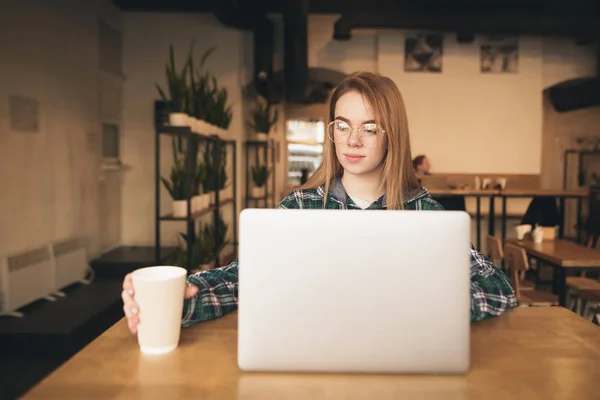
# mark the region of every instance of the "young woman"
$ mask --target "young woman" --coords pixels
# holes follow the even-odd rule
[[[279,208],[288,209],[321,209],[442,210],[441,206],[430,197],[426,189],[420,187],[412,163],[406,113],[402,97],[397,87],[391,79],[370,72],[358,72],[345,79],[334,91],[330,104],[330,117],[322,164],[305,184],[290,194],[280,203]],[[190,275],[187,279],[182,325],[186,327],[198,322],[219,317],[237,308],[238,279],[238,262],[234,262],[227,266]],[[504,273],[493,266],[489,259],[479,253],[472,246],[464,251],[470,251],[471,269],[471,321],[478,321],[490,316],[496,316],[517,305],[514,292]],[[138,308],[135,302],[131,278],[126,276],[123,286],[124,309],[132,333],[136,332]]]

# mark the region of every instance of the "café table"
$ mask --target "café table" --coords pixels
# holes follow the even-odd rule
[[[550,240],[544,240],[540,243],[535,243],[531,240],[505,239],[505,243],[511,243],[524,248],[528,255],[541,261],[555,268],[556,272],[556,283],[555,288],[559,298],[559,304],[564,307],[566,303],[567,288],[566,279],[570,272],[595,271],[600,271],[600,250],[586,247],[571,241],[558,239]]]
[[[559,198],[559,203],[558,210],[560,222],[558,232],[558,238],[564,238],[565,212],[565,203],[566,199],[573,199],[577,200],[577,242],[581,242],[582,228],[582,207],[583,199],[589,195],[588,189],[514,189],[508,188],[498,192],[497,196],[501,198],[502,205],[501,220],[501,229],[502,239],[506,238],[507,234],[507,201],[511,198],[523,198],[544,197]]]
[[[239,371],[237,364],[237,312],[232,313],[222,318],[197,324],[183,330],[179,347],[169,354],[158,356],[141,355],[134,336],[129,333],[125,320],[121,320],[25,394],[24,399],[176,399],[184,398],[205,399],[308,399],[413,399],[587,399],[600,394],[600,328],[562,307],[519,308],[471,325],[471,369],[466,375],[339,374],[253,373]]]

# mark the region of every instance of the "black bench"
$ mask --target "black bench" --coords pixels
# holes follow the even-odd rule
[[[88,285],[77,283],[65,289],[66,297],[59,298],[54,302],[43,300],[37,301],[19,310],[25,314],[23,318],[5,317],[0,317],[0,353],[17,355],[46,354],[59,355],[69,357],[107,329],[123,316],[121,295],[122,287],[122,281],[117,279],[109,279],[97,278]]]
[[[125,275],[139,268],[156,265],[155,251],[155,247],[145,246],[130,246],[128,247],[120,247],[110,251],[95,259],[90,262],[90,266],[94,269],[97,277],[123,279]],[[177,247],[165,247],[161,249],[161,264],[166,265],[171,265],[177,251]]]

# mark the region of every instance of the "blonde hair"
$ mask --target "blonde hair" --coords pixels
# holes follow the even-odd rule
[[[397,86],[391,79],[376,73],[358,71],[343,80],[334,91],[331,97],[329,111],[329,121],[333,121],[335,117],[335,110],[338,99],[345,94],[354,91],[360,93],[369,103],[374,110],[376,124],[386,130],[384,134],[387,140],[387,148],[382,167],[382,181],[380,190],[385,189],[388,210],[398,210],[404,208],[404,193],[418,189],[419,183],[413,168],[406,111],[402,96]],[[331,140],[326,139],[324,144],[323,161],[310,178],[300,189],[314,189],[324,184],[326,202],[331,182],[335,177],[343,175],[343,169],[337,158],[334,145]]]

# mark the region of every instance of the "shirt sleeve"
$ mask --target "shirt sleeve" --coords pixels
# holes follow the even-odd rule
[[[188,276],[187,281],[192,284],[197,286],[199,290],[195,296],[189,299],[184,300],[182,319],[182,327],[189,327],[196,323],[220,317],[237,309],[238,301],[238,260],[234,260],[230,265],[199,272]],[[279,208],[284,209],[295,209],[299,208],[299,202],[295,192],[289,195],[279,204]]]
[[[488,257],[476,251],[471,244],[470,251],[471,279],[470,285],[471,295],[471,322],[479,321],[491,316],[498,316],[508,309],[516,307],[518,303],[513,289],[505,274],[501,270],[494,266]]]
[[[182,323],[182,327],[188,327],[198,322],[214,319],[224,315],[237,309],[238,295],[238,263],[236,259],[229,265],[193,274],[187,277],[187,281],[192,284],[197,286],[199,290],[194,297],[184,300]]]

